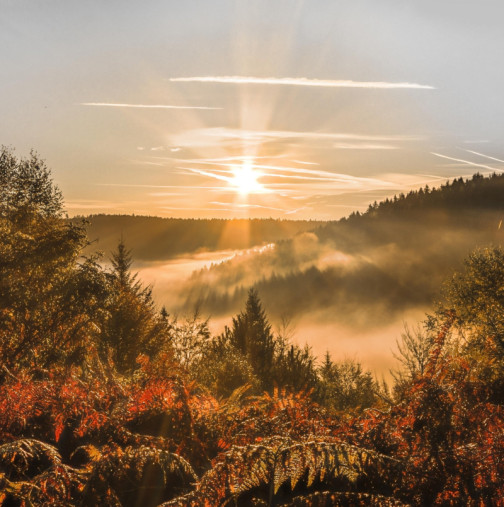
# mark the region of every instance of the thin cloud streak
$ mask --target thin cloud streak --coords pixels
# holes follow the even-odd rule
[[[436,156],[442,158],[462,163],[468,165],[482,168],[487,169],[494,172],[497,171],[503,172],[503,170],[492,167],[487,165],[481,164],[476,163],[462,159],[455,158],[440,154],[433,152],[431,152],[431,154]]]
[[[200,189],[208,189],[213,190],[217,189],[226,190],[228,189],[224,187],[206,186],[200,186],[196,187],[193,185],[159,185],[137,184],[110,183],[95,183],[96,186],[117,187],[140,188],[150,188],[154,189],[171,188],[177,188],[190,189],[194,190],[195,188]]]
[[[148,194],[148,195],[152,197],[160,197],[179,196],[183,196],[192,195],[188,193],[178,192],[153,192]]]
[[[504,160],[489,156],[478,152],[469,150],[464,150],[467,152],[487,159],[492,160],[499,162],[504,163]]]
[[[308,87],[343,88],[387,89],[435,89],[434,87],[415,83],[401,82],[363,81],[341,80],[331,80],[311,79],[303,77],[295,78],[286,77],[282,78],[269,77],[265,78],[257,77],[235,76],[205,76],[203,77],[187,77],[171,78],[170,81],[175,82],[225,83],[228,84],[252,84],[275,85],[301,86]]]
[[[153,105],[145,104],[137,104],[115,103],[91,102],[87,102],[85,103],[79,103],[79,105],[84,106],[105,107],[128,108],[153,109],[164,109],[187,110],[221,110],[224,108],[218,107],[196,106],[178,106],[174,105],[152,104]]]
[[[210,128],[199,131],[204,135],[234,139],[240,139],[245,138],[261,140],[270,138],[277,139],[301,138],[316,139],[350,140],[361,141],[413,141],[422,140],[424,137],[415,136],[393,135],[389,136],[385,135],[371,135],[348,133],[327,133],[321,132],[279,131],[273,130],[257,131],[237,129],[217,128]]]
[[[337,143],[332,147],[336,149],[347,150],[395,150],[399,149],[399,147],[392,145],[378,144],[356,143],[351,144],[347,143]]]
[[[291,162],[292,162],[305,165],[320,165],[319,163],[315,162],[304,161],[298,160],[291,160]]]
[[[213,205],[222,206],[230,206],[239,208],[266,209],[285,212],[287,210],[280,208],[273,207],[260,205],[256,204],[234,203],[226,203],[215,201],[208,203]]]
[[[265,143],[293,140],[328,142],[332,141],[346,147],[351,145],[355,148],[365,149],[367,144],[373,144],[375,150],[379,144],[383,150],[384,143],[393,143],[414,142],[426,140],[424,136],[401,135],[377,135],[354,133],[334,133],[306,131],[260,130],[250,130],[221,127],[206,128],[186,130],[173,136],[172,141],[180,146],[195,147],[213,146],[217,143],[228,143],[234,141],[238,141],[242,147],[244,144],[257,145]],[[357,145],[360,141],[363,145]]]
[[[325,181],[346,182],[351,182],[360,181],[368,183],[372,183],[382,185],[389,185],[389,183],[384,181],[371,178],[364,178],[321,170],[316,170],[305,168],[298,168],[259,164],[251,164],[251,167],[255,169],[275,171],[275,173],[260,173],[260,176],[300,179],[305,179]],[[227,167],[234,167],[236,164],[222,163],[215,163],[203,161],[199,161],[198,164],[217,165]],[[219,170],[214,169],[215,172],[223,172]],[[303,176],[293,176],[293,174],[298,175],[305,175]]]
[[[296,213],[303,210],[310,209],[312,208],[308,207],[304,206],[304,207],[297,208],[293,210],[287,211],[286,210],[285,215],[295,214]]]
[[[236,161],[237,163],[249,161],[251,159],[255,160],[262,159],[272,159],[285,158],[284,155],[258,156],[254,155],[253,157],[249,156],[236,156],[213,158],[187,159],[180,158],[176,158],[154,157],[157,158],[161,158],[169,160],[178,160],[179,162],[194,163],[216,163],[216,165],[222,162],[229,162]],[[237,165],[236,163],[232,165]],[[317,165],[319,164],[313,163]]]
[[[298,183],[278,182],[265,182],[264,187],[261,193],[269,193],[273,191],[272,187],[278,186],[282,187],[276,192],[287,191],[286,187],[292,186],[305,189],[310,188],[318,188],[321,186],[326,189],[339,190],[346,190],[366,187],[369,188],[394,188],[393,184],[386,181],[328,172],[297,168],[290,168],[262,165],[253,165],[254,168],[277,171],[273,173],[259,173],[258,178],[273,178],[299,181]],[[186,170],[195,175],[213,178],[233,184],[234,178],[230,176],[225,176],[221,174],[223,170],[204,170],[196,168],[186,167],[179,167],[176,169]],[[303,180],[303,185],[299,182]]]
[[[238,212],[245,213],[249,210],[244,208],[240,209],[217,208],[195,207],[172,207],[162,206],[158,209],[170,210],[181,211],[192,211],[196,210],[201,211],[208,211],[219,212],[226,211],[236,213],[234,212]]]
[[[162,163],[156,162],[147,161],[139,160],[130,160],[130,163],[140,165],[151,165],[160,167],[164,167],[167,165]]]
[[[181,167],[176,168],[179,169],[189,171],[192,173],[213,178],[230,183],[232,181],[232,177],[223,176],[219,174],[215,174],[215,172],[211,172],[193,168]]]

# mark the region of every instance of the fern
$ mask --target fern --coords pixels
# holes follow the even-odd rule
[[[72,505],[76,499],[80,497],[87,474],[64,465],[58,465],[52,467],[35,477],[31,483],[33,487],[30,491],[25,501],[34,505]]]
[[[61,457],[54,447],[38,440],[32,439],[21,439],[15,441],[6,443],[0,446],[0,472],[4,473],[6,478],[10,480],[15,480],[31,478],[43,471],[51,466],[56,466],[61,464]]]
[[[230,505],[257,491],[262,491],[271,506],[280,489],[293,492],[298,488],[311,489],[317,484],[336,484],[345,490],[358,488],[359,479],[367,477],[368,471],[373,469],[378,476],[388,463],[394,460],[374,452],[338,442],[332,442],[312,440],[295,444],[291,439],[276,437],[269,440],[260,445],[251,445],[243,447],[236,446],[219,457],[212,469],[203,476],[195,492],[190,495],[164,504],[168,506],[183,505],[184,500],[189,505]]]
[[[23,505],[69,505],[73,499],[78,497],[83,485],[86,473],[79,472],[61,463],[61,458],[55,448],[50,445],[40,441],[31,439],[24,439],[0,445],[0,501],[12,502]]]
[[[85,505],[153,505],[188,490],[192,484],[197,481],[197,477],[189,463],[181,457],[167,451],[148,447],[116,449],[94,453],[90,465],[90,476],[83,493]]]
[[[406,505],[399,501],[392,498],[381,495],[376,495],[365,493],[337,492],[323,491],[325,492],[317,492],[303,496],[297,496],[288,502],[280,504],[280,507],[329,507],[338,506],[361,507],[401,507]]]

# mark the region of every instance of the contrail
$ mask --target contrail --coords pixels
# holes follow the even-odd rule
[[[484,168],[494,172],[497,171],[503,172],[503,170],[499,169],[489,166],[481,164],[476,163],[462,159],[454,158],[440,154],[433,152],[431,152],[432,155],[454,161],[460,162],[467,165]]]
[[[110,103],[96,102],[88,102],[86,103],[81,103],[78,105],[87,106],[109,107],[126,108],[131,108],[154,109],[178,109],[185,110],[183,109],[196,110],[221,110],[224,108],[217,107],[195,106],[181,106],[171,105],[155,104],[151,105],[141,104]]]
[[[474,154],[478,156],[499,162],[504,163],[504,160],[503,160],[486,155],[478,152],[469,150],[464,150],[470,153]]]
[[[293,86],[323,87],[338,88],[359,88],[382,89],[435,89],[434,87],[415,83],[401,82],[384,82],[380,81],[372,82],[345,80],[331,80],[311,79],[302,77],[298,78],[279,78],[269,77],[265,78],[257,77],[233,76],[206,76],[202,77],[187,77],[171,78],[170,81],[177,82],[225,83],[244,84],[288,85]]]

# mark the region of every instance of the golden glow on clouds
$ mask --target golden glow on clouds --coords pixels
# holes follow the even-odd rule
[[[175,105],[155,104],[137,104],[115,103],[93,102],[85,102],[78,105],[87,106],[106,107],[127,108],[150,109],[165,109],[188,110],[221,110],[222,108],[218,107],[196,106],[179,106]]]
[[[249,145],[259,145],[266,142],[285,141],[292,139],[296,140],[326,142],[339,142],[352,143],[343,146],[362,149],[382,149],[391,147],[385,144],[389,142],[397,143],[421,141],[425,139],[421,136],[401,135],[374,135],[359,133],[299,131],[238,129],[222,127],[211,127],[213,128],[190,129],[171,136],[172,144],[191,148],[213,146],[227,142],[234,141],[239,142],[242,146]]]
[[[223,83],[230,84],[248,84],[281,85],[315,87],[344,88],[394,89],[434,89],[434,87],[415,83],[401,82],[364,81],[342,80],[332,80],[310,79],[304,77],[294,78],[287,77],[283,78],[268,77],[224,76],[206,76],[202,77],[187,77],[171,78],[170,81],[175,82]]]

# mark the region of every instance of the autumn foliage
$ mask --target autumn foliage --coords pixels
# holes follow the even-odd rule
[[[426,326],[421,348],[413,348],[391,394],[357,364],[335,364],[329,356],[319,363],[308,348],[300,348],[273,334],[257,293],[250,292],[246,307],[220,337],[211,337],[205,322],[194,319],[182,324],[157,310],[148,288],[142,287],[130,272],[130,256],[123,242],[113,257],[113,270],[106,271],[95,259],[80,258],[84,230],[62,221],[60,196],[38,157],[20,162],[6,149],[0,155],[2,196],[0,227],[10,234],[1,236],[0,377],[0,504],[7,506],[54,505],[167,506],[494,505],[504,505],[504,419],[502,387],[504,383],[504,296],[499,280],[504,272],[504,252],[497,248],[477,251],[469,257],[464,271],[455,276]],[[39,244],[48,246],[40,258]]]

